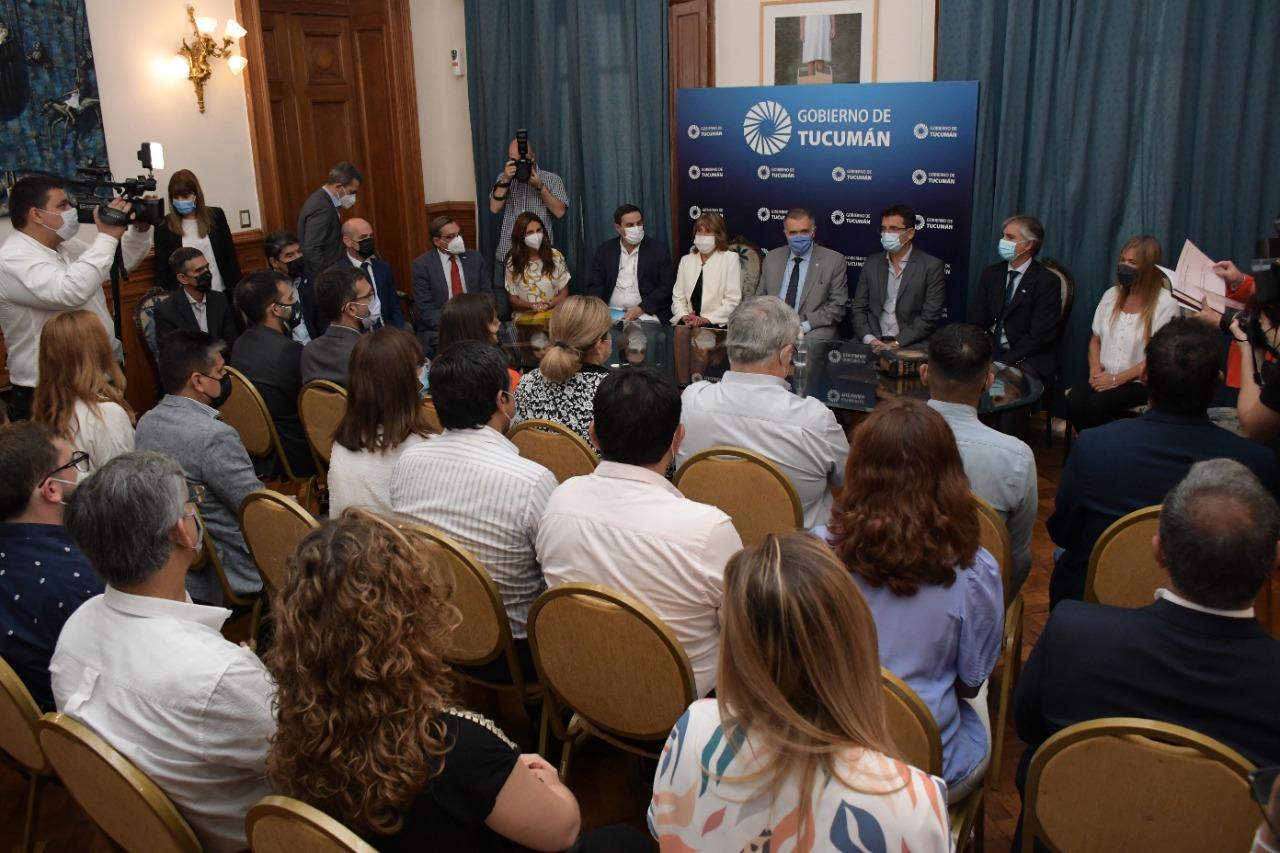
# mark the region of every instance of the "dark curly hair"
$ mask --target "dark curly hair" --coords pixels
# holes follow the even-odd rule
[[[399,831],[412,801],[443,767],[447,750],[440,713],[450,705],[448,670],[443,658],[461,615],[447,600],[451,588],[435,546],[362,509],[352,508],[307,535],[287,562],[288,579],[272,600],[276,638],[264,661],[277,683],[276,706],[278,725],[267,761],[267,774],[276,790],[309,803],[360,830],[389,835]]]

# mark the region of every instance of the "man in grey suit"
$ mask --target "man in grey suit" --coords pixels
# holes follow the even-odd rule
[[[466,250],[459,224],[451,216],[441,215],[431,221],[428,228],[434,246],[412,262],[413,291],[415,307],[420,321],[418,333],[427,353],[434,356],[438,338],[441,311],[448,299],[463,293],[482,293],[493,297],[500,316],[502,307],[499,296],[495,294],[489,272],[480,253]]]
[[[351,162],[343,161],[334,165],[329,171],[326,182],[309,196],[300,210],[297,233],[300,239],[303,253],[305,277],[314,282],[320,271],[341,261],[345,253],[341,232],[341,220],[339,209],[347,209],[354,205],[363,179],[361,172]]]
[[[816,231],[812,214],[806,209],[797,207],[787,212],[783,225],[788,247],[774,249],[767,254],[763,262],[759,295],[777,296],[800,315],[802,332],[811,340],[829,340],[837,337],[839,326],[847,311],[847,267],[844,255],[813,243]]]
[[[360,269],[346,264],[323,270],[316,282],[317,300],[321,313],[329,322],[324,334],[308,343],[303,349],[301,360],[301,377],[304,384],[317,379],[326,379],[346,386],[351,353],[363,332],[372,328],[373,320],[370,306],[374,291],[373,286]]]
[[[917,220],[915,212],[909,206],[898,204],[884,210],[881,224],[881,244],[885,251],[869,257],[863,267],[851,306],[853,326],[856,338],[878,350],[912,346],[926,342],[943,316],[945,297],[944,267],[942,261],[913,246]]]
[[[252,594],[261,590],[261,578],[239,530],[238,510],[246,495],[261,487],[251,461],[235,429],[219,420],[218,407],[226,400],[231,388],[222,353],[223,344],[204,332],[179,330],[168,334],[160,359],[160,378],[167,396],[138,420],[135,436],[136,449],[160,452],[179,462],[189,483],[201,486],[206,490],[199,510],[232,589],[239,594]],[[223,591],[211,566],[202,571],[187,574],[187,590],[196,601],[217,605],[223,603]]]

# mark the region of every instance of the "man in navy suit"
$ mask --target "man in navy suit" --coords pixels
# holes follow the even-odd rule
[[[382,325],[390,325],[399,328],[404,328],[404,318],[399,295],[390,265],[375,255],[373,228],[368,221],[360,218],[352,218],[343,223],[341,231],[347,261],[354,267],[360,270],[373,286],[375,297],[371,307],[369,328],[376,328]]]
[[[355,202],[363,180],[362,174],[351,162],[343,161],[334,165],[328,173],[326,182],[309,196],[301,208],[297,233],[301,239],[306,278],[314,282],[320,271],[341,261],[343,253],[343,244],[340,231],[341,221],[340,210],[350,208]]]
[[[1113,522],[1131,511],[1160,503],[1196,462],[1223,457],[1241,462],[1273,493],[1276,486],[1276,462],[1274,452],[1213,424],[1206,413],[1220,381],[1221,347],[1218,332],[1192,318],[1181,318],[1164,325],[1148,342],[1142,381],[1147,387],[1151,408],[1140,417],[1120,420],[1081,433],[1064,469],[1054,511],[1047,524],[1051,539],[1065,551],[1059,556],[1050,581],[1051,607],[1065,599],[1082,599],[1090,554],[1098,537]]]
[[[614,212],[614,227],[619,237],[607,240],[598,246],[591,264],[586,293],[601,298],[613,308],[625,311],[623,320],[650,319],[665,323],[670,320],[674,274],[670,250],[666,244],[645,234],[642,211],[634,204],[623,204]]]
[[[445,304],[451,297],[465,293],[482,293],[494,298],[500,317],[503,313],[505,301],[494,289],[488,270],[480,253],[466,250],[459,225],[453,218],[443,215],[433,219],[428,227],[433,247],[412,262],[413,291],[418,320],[418,334],[428,354],[435,355],[441,312]]]
[[[156,341],[162,341],[171,332],[178,330],[206,332],[221,340],[230,348],[238,334],[231,305],[226,294],[211,290],[212,278],[209,262],[198,248],[180,247],[171,253],[168,263],[172,276],[180,287],[156,307],[154,315]]]

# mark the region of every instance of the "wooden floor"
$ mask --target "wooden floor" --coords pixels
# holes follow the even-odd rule
[[[650,794],[648,778],[637,760],[596,743],[589,743],[575,759],[569,785],[581,803],[585,828],[623,822],[642,828]],[[1033,569],[1023,588],[1025,603],[1024,660],[1042,631],[1048,615],[1048,579],[1053,547],[1043,525],[1053,507],[1062,468],[1061,421],[1051,447],[1045,445],[1042,419],[1035,418],[1029,440],[1037,459],[1039,479],[1039,520],[1033,542]],[[108,853],[111,849],[106,840],[87,819],[61,787],[46,786],[39,818],[36,850],[99,853]],[[1000,791],[986,794],[985,849],[994,853],[1008,852],[1020,809],[1020,799],[1012,780],[1023,746],[1009,724],[1000,775]],[[27,787],[18,773],[0,763],[0,853],[20,850]],[[479,692],[467,694],[465,701],[476,710],[491,715],[526,751],[533,751],[533,743],[518,705]],[[991,693],[993,726],[996,719],[994,689]],[[998,684],[999,670],[992,677],[992,684]]]

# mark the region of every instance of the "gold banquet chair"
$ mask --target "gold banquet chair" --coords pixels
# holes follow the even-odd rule
[[[208,528],[205,523],[198,507],[195,512],[203,532],[203,546],[200,554],[190,567],[188,571],[213,571],[223,594],[223,605],[230,608],[251,608],[250,643],[255,649],[260,627],[262,609],[264,605],[262,593],[243,595],[237,593],[231,585]]]
[[[235,428],[249,456],[255,459],[277,458],[287,481],[299,487],[299,500],[310,507],[313,496],[315,477],[301,477],[294,472],[285,453],[273,420],[262,396],[244,374],[229,366],[225,369],[231,378],[232,392],[220,409],[221,420]]]
[[[1214,739],[1181,726],[1137,718],[1106,718],[1079,723],[1059,731],[1040,746],[1030,763],[1024,794],[1022,851],[1032,852],[1038,839],[1060,853],[1080,853],[1104,850],[1158,850],[1164,853],[1196,853],[1208,850],[1248,850],[1261,817],[1251,795],[1248,774],[1255,768],[1247,759]]]
[[[545,744],[548,725],[563,743],[560,776],[567,781],[573,748],[591,735],[634,754],[657,759],[672,727],[697,696],[691,664],[684,650],[669,628],[648,607],[617,591],[596,584],[570,583],[547,590],[535,602],[529,614],[528,635],[537,672],[545,693],[540,743]],[[561,723],[561,709],[573,713],[567,726]]]
[[[442,423],[441,424],[434,402],[429,394],[420,402],[426,419],[429,431],[434,434],[441,434],[444,430]]]
[[[1131,512],[1111,524],[1098,538],[1091,553],[1084,595],[1086,601],[1125,607],[1142,607],[1152,603],[1156,589],[1167,584],[1166,575],[1156,561],[1151,542],[1158,529],[1161,506],[1155,505]]]
[[[262,579],[264,592],[268,596],[273,596],[285,584],[287,560],[304,536],[319,525],[316,519],[296,502],[284,495],[267,489],[258,489],[246,496],[239,509],[239,518],[242,535]]]
[[[165,793],[147,776],[87,726],[63,714],[46,714],[38,722],[40,743],[58,776],[84,812],[117,845],[125,850],[152,853],[198,853],[201,847],[192,829]]]
[[[793,484],[777,464],[758,453],[738,447],[716,446],[693,454],[676,471],[672,482],[686,498],[715,506],[729,515],[745,546],[756,544],[771,533],[780,535],[804,528],[803,508]]]
[[[538,463],[552,472],[560,484],[569,478],[592,473],[598,463],[598,458],[590,446],[581,436],[559,423],[550,420],[532,419],[516,424],[508,433],[509,440],[517,446],[522,457]]]
[[[278,795],[271,795],[262,799],[250,809],[246,818],[246,836],[253,853],[295,853],[300,850],[309,853],[376,853],[375,849],[341,823],[318,809],[298,800]]]
[[[38,706],[23,682],[7,662],[0,658],[0,752],[12,759],[20,773],[29,780],[22,849],[23,853],[30,853],[34,848],[35,825],[43,786],[53,774],[53,770],[40,744],[37,724],[41,715]]]
[[[333,381],[320,379],[309,382],[302,387],[298,400],[298,410],[304,433],[316,462],[317,471],[326,471],[329,464],[336,429],[347,411],[347,390]]]

